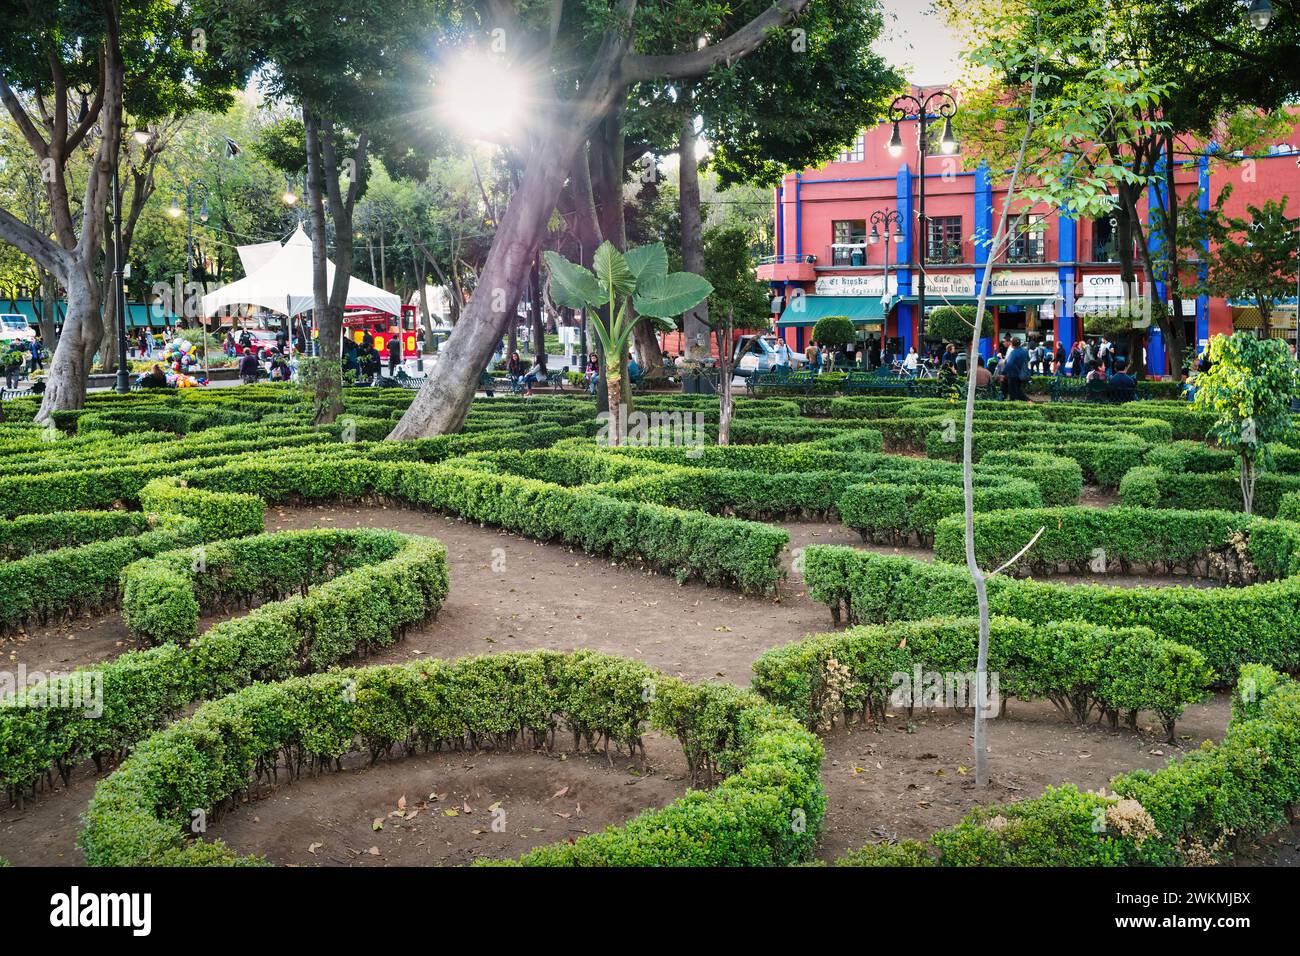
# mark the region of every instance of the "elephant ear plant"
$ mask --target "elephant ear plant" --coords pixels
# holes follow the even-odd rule
[[[623,396],[622,374],[629,341],[639,315],[668,320],[704,301],[714,289],[702,276],[687,272],[668,273],[668,256],[662,242],[632,248],[622,254],[608,241],[602,243],[593,254],[593,272],[550,250],[544,256],[551,279],[551,294],[557,306],[588,310],[589,322],[604,351],[603,377],[607,388],[610,412],[609,445],[622,445],[626,409],[631,402]]]

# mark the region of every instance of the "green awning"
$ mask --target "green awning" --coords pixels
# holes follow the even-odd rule
[[[829,316],[846,316],[856,325],[883,325],[885,310],[880,297],[864,296],[823,296],[805,295],[792,298],[777,321],[778,328],[812,327],[819,319]]]
[[[989,306],[1041,306],[1055,302],[1055,296],[995,295],[988,295],[986,302]],[[927,295],[926,300],[927,309],[947,305],[978,305],[978,295]],[[909,294],[898,299],[900,304],[911,305],[919,304],[918,296]]]

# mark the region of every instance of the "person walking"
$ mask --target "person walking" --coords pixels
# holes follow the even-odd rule
[[[1031,376],[1028,350],[1022,346],[1021,341],[1017,336],[1011,339],[1011,348],[1004,363],[1003,372],[1005,378],[1007,398],[1014,401],[1028,401],[1025,387]]]
[[[1063,345],[1059,342],[1055,346],[1054,363],[1054,367],[1053,371],[1056,376],[1060,377],[1066,374],[1065,368],[1067,360],[1067,355]]]
[[[388,364],[390,377],[395,376],[398,369],[402,363],[402,353],[400,335],[394,334],[391,338],[388,347]]]
[[[261,370],[260,364],[252,348],[248,347],[243,350],[243,355],[239,363],[239,374],[242,383],[246,385],[256,383]]]

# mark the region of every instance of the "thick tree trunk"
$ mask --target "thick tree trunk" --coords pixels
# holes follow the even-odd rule
[[[455,431],[461,426],[477,387],[477,383],[508,324],[513,329],[517,305],[546,226],[576,150],[586,135],[584,123],[561,125],[541,143],[522,180],[520,188],[512,196],[475,289],[442,353],[435,369],[389,437],[395,439],[422,437]]]
[[[95,276],[88,269],[74,268],[69,274],[68,307],[58,348],[54,352],[46,381],[46,389],[36,421],[45,422],[54,411],[73,410],[84,407],[87,379],[96,350],[102,338],[103,327],[100,318],[101,290]]]
[[[679,202],[681,222],[681,246],[682,266],[685,271],[703,275],[705,271],[704,263],[698,168],[693,108],[689,108],[690,101],[682,116],[679,147],[680,166],[679,183]],[[682,316],[686,360],[701,361],[709,358],[708,298]]]

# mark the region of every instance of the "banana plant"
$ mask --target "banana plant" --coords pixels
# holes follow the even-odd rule
[[[624,397],[622,393],[622,375],[630,338],[639,315],[668,320],[694,307],[712,293],[713,286],[702,277],[690,272],[668,273],[667,251],[661,242],[632,248],[622,254],[607,240],[593,254],[593,271],[570,261],[553,251],[547,251],[544,257],[550,276],[551,295],[557,306],[588,310],[588,325],[594,332],[604,351],[603,377],[606,383],[610,410],[610,445],[622,444]],[[600,309],[608,309],[603,317]]]

